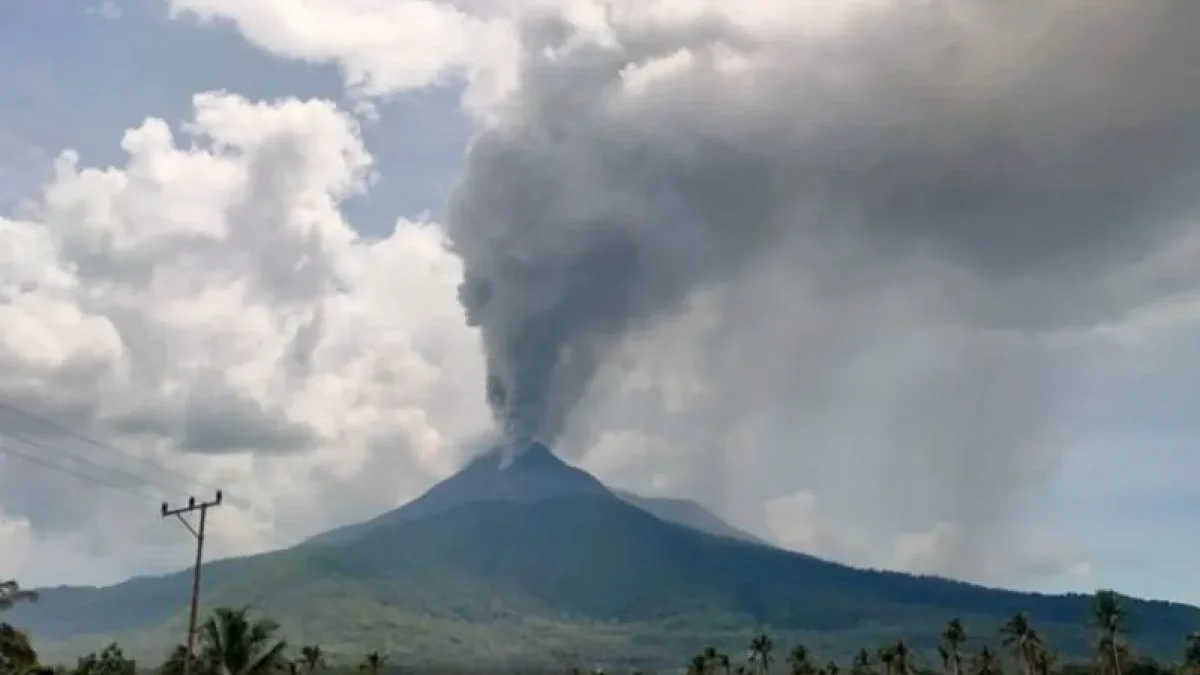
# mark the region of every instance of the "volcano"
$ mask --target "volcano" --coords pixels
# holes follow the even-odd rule
[[[762,540],[728,524],[697,503],[681,499],[644,497],[627,491],[611,490],[589,473],[563,462],[545,444],[533,443],[519,455],[509,457],[505,448],[495,447],[473,459],[462,470],[434,486],[421,496],[406,505],[366,522],[332,530],[311,538],[310,544],[335,544],[366,535],[371,530],[434,515],[465,504],[493,501],[528,503],[572,495],[613,496],[664,521],[680,525],[708,534],[762,544]]]
[[[471,460],[463,469],[435,485],[416,499],[400,508],[366,522],[332,530],[312,538],[308,542],[316,544],[343,543],[368,534],[373,530],[435,515],[463,505],[492,501],[532,503],[551,498],[572,495],[612,495],[606,486],[593,476],[560,460],[543,443],[533,443],[521,453],[510,457],[504,447],[495,447]]]
[[[962,618],[976,635],[989,634],[1016,612],[1027,611],[1041,634],[1066,655],[1085,653],[1090,638],[1085,622],[1089,598],[1078,595],[1051,596],[993,589],[945,579],[855,568],[755,542],[712,516],[699,525],[653,512],[642,498],[615,492],[586,472],[562,461],[543,445],[535,445],[508,461],[499,450],[481,455],[413,501],[369,521],[327,532],[289,549],[205,565],[203,605],[249,606],[280,621],[292,641],[317,642],[352,659],[372,649],[386,650],[402,662],[480,667],[487,664],[544,663],[552,654],[575,653],[614,664],[657,666],[677,664],[704,644],[741,652],[751,632],[769,630],[784,642],[801,635],[829,657],[838,657],[903,636],[915,650],[933,649],[942,625],[950,618]],[[117,640],[143,658],[158,658],[181,635],[190,575],[186,573],[135,579],[110,587],[42,589],[42,602],[6,612],[6,619],[28,628],[43,652],[64,657]],[[1185,605],[1130,600],[1135,642],[1142,652],[1171,657],[1183,636],[1200,624],[1200,610]],[[698,513],[675,504],[663,514]]]

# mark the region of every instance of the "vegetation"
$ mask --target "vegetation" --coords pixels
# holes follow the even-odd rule
[[[678,664],[679,655],[710,644],[703,675],[786,675],[796,662],[837,660],[848,675],[910,675],[925,665],[947,675],[1025,675],[1063,671],[1040,645],[1054,644],[1058,663],[1087,661],[1107,675],[1131,673],[1122,639],[1135,643],[1142,657],[1177,659],[1181,636],[1200,626],[1200,609],[1178,604],[1101,595],[1089,626],[1082,621],[1093,598],[1083,595],[1054,596],[993,589],[946,579],[856,568],[671,523],[611,495],[588,476],[546,454],[502,471],[476,463],[431,489],[425,496],[364,524],[341,529],[289,549],[205,565],[201,595],[206,607],[251,607],[253,616],[281,617],[284,626],[259,633],[289,643],[287,673],[315,675],[338,663],[379,675],[401,667],[426,671],[435,666],[523,665],[562,672],[565,663],[602,664],[611,672]],[[44,588],[39,603],[19,603],[6,616],[34,636],[43,661],[61,663],[116,642],[128,657],[147,663],[160,661],[185,631],[190,572],[134,579],[105,588]],[[990,652],[980,652],[980,635],[995,637]],[[747,654],[747,627],[761,634]],[[521,500],[495,497],[520,487]],[[182,672],[182,652],[173,653],[176,672]],[[246,660],[230,671],[258,667]],[[960,619],[942,630],[948,616]],[[805,644],[803,654],[787,646]]]
[[[900,637],[875,648],[860,647],[844,667],[835,660],[823,661],[806,644],[794,644],[789,651],[767,632],[754,635],[744,645],[745,663],[715,646],[706,646],[683,663],[685,675],[868,675],[1200,675],[1200,632],[1190,634],[1182,643],[1177,662],[1165,664],[1137,655],[1128,637],[1126,610],[1117,594],[1103,589],[1091,598],[1089,622],[1094,629],[1088,659],[1063,665],[1023,611],[1014,615],[992,636],[973,636],[961,619],[951,619],[941,632],[934,666]],[[408,664],[390,665],[388,655],[375,649],[361,656],[333,660],[321,644],[306,644],[293,651],[279,634],[280,625],[272,620],[253,616],[248,609],[221,608],[216,609],[200,626],[191,672],[197,675],[311,675],[359,672],[368,675],[400,670],[413,671]],[[181,645],[171,648],[162,663],[151,671],[144,670],[115,643],[78,659],[73,667],[43,664],[25,632],[7,623],[0,623],[0,675],[136,675],[144,671],[163,675],[182,675],[186,649]],[[2,585],[11,601],[36,599],[9,581]],[[581,664],[563,656],[558,672],[581,675],[586,671]],[[510,662],[504,670],[511,672],[551,672],[544,667],[523,668]],[[593,666],[586,670],[598,673],[604,669]]]
[[[893,643],[901,637],[922,663],[940,666],[939,646],[968,675],[973,654],[963,640],[946,641],[941,624],[956,616],[977,635],[995,635],[1016,612],[1025,611],[1038,640],[1054,644],[1062,660],[1089,658],[1094,641],[1107,630],[1098,618],[1085,625],[1089,596],[1052,596],[1005,591],[942,579],[852,568],[786,551],[708,536],[665,523],[619,501],[578,497],[531,504],[499,503],[468,507],[379,529],[366,538],[329,546],[304,546],[248,558],[216,561],[204,567],[203,598],[206,608],[250,606],[256,614],[281,618],[280,636],[296,647],[320,643],[327,661],[356,660],[374,648],[391,654],[393,665],[543,659],[548,666],[558,662],[549,653],[571,653],[579,660],[619,669],[667,662],[699,645],[712,645],[741,656],[748,626],[769,634],[780,644],[804,643],[815,653],[847,660],[864,646]],[[43,654],[58,662],[118,641],[130,657],[143,661],[159,658],[185,630],[190,573],[135,579],[108,588],[43,588],[40,603],[23,603],[9,611],[10,622],[30,630]],[[1122,607],[1134,616],[1127,633],[1145,656],[1172,659],[1179,651],[1179,637],[1200,626],[1200,611],[1193,607],[1121,597]],[[787,649],[781,648],[778,661],[767,664],[772,674],[787,672]],[[1032,640],[1015,625],[1012,640]]]

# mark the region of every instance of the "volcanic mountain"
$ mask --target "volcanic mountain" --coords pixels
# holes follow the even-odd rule
[[[308,543],[333,544],[368,535],[373,531],[402,523],[436,515],[466,504],[485,502],[532,503],[556,497],[588,495],[605,496],[612,494],[600,481],[586,472],[561,461],[542,443],[534,443],[522,453],[510,458],[502,448],[494,448],[476,457],[457,473],[430,488],[427,492],[408,504],[366,522],[332,530],[311,538]]]
[[[398,661],[456,664],[533,661],[567,653],[614,663],[676,664],[706,643],[740,652],[752,631],[771,630],[783,641],[800,636],[832,658],[903,636],[918,650],[931,648],[944,621],[961,617],[976,635],[989,634],[1016,612],[1027,611],[1044,638],[1069,655],[1084,652],[1089,636],[1084,625],[1088,597],[1048,596],[992,589],[943,579],[857,569],[750,541],[714,517],[690,525],[637,506],[641,498],[617,495],[588,473],[562,462],[543,446],[535,445],[508,461],[501,452],[486,453],[409,504],[369,521],[327,532],[288,550],[207,564],[204,573],[204,605],[250,606],[281,621],[292,640],[319,643],[350,658],[373,649],[387,649]],[[190,575],[182,572],[162,577],[138,578],[107,588],[44,588],[42,602],[7,613],[5,618],[30,629],[39,645],[55,654],[94,648],[115,637],[132,652],[159,655],[180,636]],[[1189,606],[1129,599],[1137,647],[1153,654],[1172,654],[1185,635],[1200,625],[1200,610]],[[696,508],[675,508],[667,512],[697,514]]]

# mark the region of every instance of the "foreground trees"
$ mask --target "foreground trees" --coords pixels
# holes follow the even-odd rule
[[[388,657],[377,650],[367,653],[360,665],[360,670],[366,671],[370,675],[378,675],[385,665]]]
[[[6,623],[1,623],[0,628],[0,673],[19,673],[27,671],[35,667],[38,663],[38,656],[25,633]]]
[[[275,637],[280,625],[269,619],[251,620],[246,609],[217,608],[214,613],[201,627],[199,633],[200,642],[198,675],[269,675],[284,670],[288,662],[285,656],[286,642]]]
[[[1092,622],[1100,631],[1100,638],[1097,646],[1100,675],[1121,675],[1122,665],[1126,660],[1128,648],[1122,637],[1126,615],[1116,593],[1111,590],[1102,590],[1097,592],[1094,598],[1092,610]]]
[[[1178,666],[1163,667],[1148,661],[1134,661],[1125,634],[1126,613],[1117,594],[1110,590],[1101,590],[1094,596],[1088,619],[1097,631],[1093,646],[1094,658],[1091,664],[1070,664],[1060,668],[1053,650],[1045,644],[1026,613],[1017,613],[1001,627],[997,636],[998,645],[984,644],[971,656],[964,656],[964,647],[969,638],[967,628],[961,620],[954,618],[943,629],[937,649],[942,675],[1200,675],[1200,630],[1186,638],[1182,659]],[[884,646],[874,651],[860,650],[849,665],[849,675],[932,675],[935,671],[923,668],[907,643],[901,640]],[[834,662],[818,668],[807,646],[800,644],[792,647],[786,660],[789,675],[837,675],[842,669]],[[773,661],[774,642],[770,636],[761,633],[748,643],[748,667],[737,666],[735,672],[753,672],[768,675]],[[688,675],[707,675],[715,672],[711,666],[716,651],[709,647],[692,659]]]
[[[967,638],[965,627],[959,619],[955,618],[951,620],[941,634],[941,644],[938,649],[942,664],[944,675],[963,675],[962,668],[962,658],[961,649]]]
[[[822,663],[804,643],[781,649],[777,660],[775,640],[765,632],[752,637],[746,645],[745,663],[735,663],[730,655],[712,646],[705,647],[687,662],[686,675],[771,675],[773,670],[784,675],[961,675],[1200,675],[1200,631],[1187,636],[1182,642],[1179,665],[1167,669],[1133,657],[1125,632],[1126,614],[1117,593],[1102,590],[1095,595],[1088,620],[1096,630],[1091,663],[1058,666],[1053,651],[1043,641],[1027,614],[1019,613],[1001,626],[992,643],[968,634],[968,628],[960,619],[951,619],[942,630],[936,652],[941,668],[924,669],[921,657],[902,639],[875,649],[861,648],[845,669],[837,663]],[[330,669],[327,651],[319,644],[305,645],[289,657],[287,643],[278,636],[280,626],[272,620],[252,616],[247,609],[218,608],[200,625],[192,672],[198,675],[312,675]],[[26,633],[0,622],[0,675],[138,675],[142,670],[113,643],[97,654],[85,655],[72,668],[43,666]],[[18,602],[36,600],[36,594],[21,590],[14,581],[0,584],[0,610]],[[368,675],[381,675],[387,668],[387,655],[374,650],[357,661],[357,670]],[[156,670],[159,675],[182,675],[186,649],[177,645]]]

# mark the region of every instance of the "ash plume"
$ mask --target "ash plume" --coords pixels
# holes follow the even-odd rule
[[[489,372],[485,391],[498,423],[515,443],[558,440],[597,375],[632,334],[686,311],[699,293],[738,285],[738,310],[793,322],[800,313],[825,332],[822,355],[850,353],[865,335],[861,314],[904,288],[909,316],[959,329],[1045,333],[1108,321],[1172,292],[1193,287],[1193,276],[1150,264],[1188,233],[1200,166],[1200,93],[1190,69],[1200,60],[1200,4],[1191,0],[996,2],[992,0],[897,0],[873,4],[834,30],[809,31],[795,11],[765,30],[734,15],[672,21],[610,10],[602,32],[540,14],[523,25],[521,83],[494,123],[475,139],[450,204],[446,230],[466,269],[460,294],[469,322],[482,330]],[[1007,426],[1038,425],[1035,412],[1024,408],[1004,425],[978,422],[1001,448],[982,465],[961,462],[964,475],[995,463],[1022,463],[1022,448],[1038,444]],[[817,371],[830,360],[800,353],[771,354],[794,389],[817,387]],[[770,260],[774,292],[751,296],[759,265]],[[725,334],[754,330],[748,322],[724,325]],[[988,374],[992,367],[973,364],[961,372]]]

